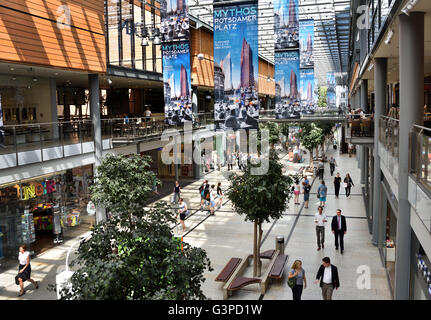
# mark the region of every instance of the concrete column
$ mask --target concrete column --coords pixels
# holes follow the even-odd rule
[[[99,78],[99,74],[89,74],[88,78],[89,86],[89,99],[91,119],[92,119],[95,155],[94,173],[95,175],[97,171],[97,167],[101,164],[103,148],[102,144],[101,125],[100,105]],[[96,222],[97,224],[101,222],[106,219],[105,209],[97,207],[96,210]]]
[[[414,12],[408,16],[404,14],[399,16],[400,28],[399,26],[400,73],[400,120],[399,143],[399,160],[398,211],[396,249],[395,282],[395,291],[394,298],[397,300],[409,300],[410,270],[411,240],[410,211],[410,206],[408,200],[409,147],[409,134],[414,124],[423,124],[424,89],[424,13]]]
[[[59,139],[59,129],[58,120],[57,99],[56,84],[56,80],[51,78],[50,80],[49,78],[50,88],[50,98],[51,116],[51,120],[54,124],[52,125],[53,139]]]
[[[367,192],[369,198],[368,207],[369,216],[371,220],[371,224],[373,222],[374,218],[373,212],[374,194],[374,157],[371,155],[370,158],[370,181],[368,190],[368,194]],[[372,154],[373,150],[374,149],[369,149]],[[372,225],[371,228],[370,232],[372,235]]]
[[[360,160],[361,166],[360,164],[361,172],[361,184],[365,184],[367,179],[368,171],[368,148],[364,146],[361,146],[360,153],[361,153]]]
[[[200,143],[196,143],[196,141],[193,141],[193,152],[197,152],[199,155],[199,162],[195,161],[195,157],[193,157],[193,175],[194,179],[200,179],[201,177],[201,163],[200,161],[201,147]]]
[[[368,111],[368,81],[369,80],[366,79],[362,80],[360,91],[360,107],[363,111],[365,113],[369,112]]]
[[[372,240],[373,245],[378,246],[380,237],[379,234],[379,230],[381,230],[381,225],[386,223],[384,219],[382,221],[380,211],[381,205],[380,201],[381,197],[381,178],[380,158],[378,153],[379,147],[379,120],[380,116],[385,114],[385,110],[387,103],[386,87],[387,85],[387,58],[376,58],[374,70],[375,74],[375,107],[374,122],[375,130],[373,155],[374,153],[374,173],[372,181],[373,185],[373,217]]]

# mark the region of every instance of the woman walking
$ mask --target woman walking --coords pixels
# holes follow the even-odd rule
[[[307,179],[304,183],[303,181],[304,188],[303,186],[304,194],[304,208],[308,208],[310,192],[311,191],[311,187]]]
[[[342,179],[340,175],[340,173],[337,173],[335,178],[334,179],[335,195],[337,199],[339,196],[340,187],[341,183],[341,179]]]
[[[298,180],[296,180],[294,188],[295,202],[295,206],[296,204],[298,205],[300,204],[299,200],[300,190],[300,185]]]
[[[215,204],[217,194],[215,189],[215,185],[211,185],[210,196],[210,213],[211,215],[215,215],[214,211],[215,211],[216,202]]]
[[[351,187],[354,186],[353,182],[349,174],[348,172],[344,180],[344,187],[346,191],[346,197],[349,197],[351,192]]]
[[[27,248],[25,244],[24,244],[19,247],[19,254],[18,258],[19,262],[18,274],[15,278],[15,281],[18,286],[19,283],[20,289],[19,296],[21,296],[25,294],[24,285],[23,283],[27,280],[31,282],[35,287],[37,290],[39,286],[37,282],[32,279],[31,278],[30,252],[26,250],[28,249]]]
[[[324,207],[325,205],[327,192],[327,188],[324,181],[322,179],[321,184],[318,188],[317,192],[319,200],[320,200],[320,206]]]
[[[216,206],[219,208],[223,207],[222,206],[223,198],[223,192],[221,188],[221,182],[219,182],[217,186],[217,194],[216,199],[217,197],[217,202]]]
[[[296,278],[296,281],[294,287],[292,287],[293,300],[298,301],[296,300],[301,300],[302,291],[306,288],[306,280],[305,271],[302,267],[302,262],[299,260],[295,260],[288,275],[288,279],[295,278]]]
[[[178,218],[178,214],[179,216],[180,222],[182,226],[183,230],[183,233],[186,229],[185,223],[184,221],[188,213],[188,209],[186,204],[183,200],[183,198],[179,198],[179,206],[177,218]]]

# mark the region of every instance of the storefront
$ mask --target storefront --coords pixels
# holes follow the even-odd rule
[[[410,300],[431,300],[431,262],[429,258],[421,245],[414,232],[412,232],[412,251],[410,291]]]
[[[90,209],[90,214],[86,211],[89,200],[89,185],[93,176],[92,165],[89,165],[27,180],[17,181],[8,185],[0,186],[0,258],[16,258],[19,244],[27,244],[31,251],[37,254],[62,242],[64,238],[73,237],[84,230],[88,231],[90,226],[94,224],[95,220],[94,214]]]
[[[396,254],[395,256],[396,248],[396,238],[397,220],[395,215],[388,201],[387,207],[386,218],[386,228],[385,239],[386,239],[384,248],[385,264],[389,277],[390,282],[392,288],[394,288],[395,282],[395,264]]]

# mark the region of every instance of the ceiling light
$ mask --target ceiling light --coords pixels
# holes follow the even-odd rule
[[[112,80],[108,78],[107,81],[110,86],[112,84]]]
[[[203,53],[199,53],[197,56],[199,60],[203,60],[204,58],[204,54]]]
[[[15,75],[14,77],[13,75],[12,80],[16,80],[17,79]]]
[[[33,77],[33,81],[36,82],[39,80],[35,77]]]
[[[413,8],[419,1],[420,0],[410,0],[407,4],[401,11],[402,12],[409,16],[410,14],[410,12]]]
[[[14,71],[14,68],[12,67],[11,66],[10,71]]]

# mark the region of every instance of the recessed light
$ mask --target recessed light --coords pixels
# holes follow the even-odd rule
[[[12,67],[11,66],[10,71],[14,71],[14,68]]]
[[[58,76],[58,72],[55,72],[54,75],[57,76]]]

